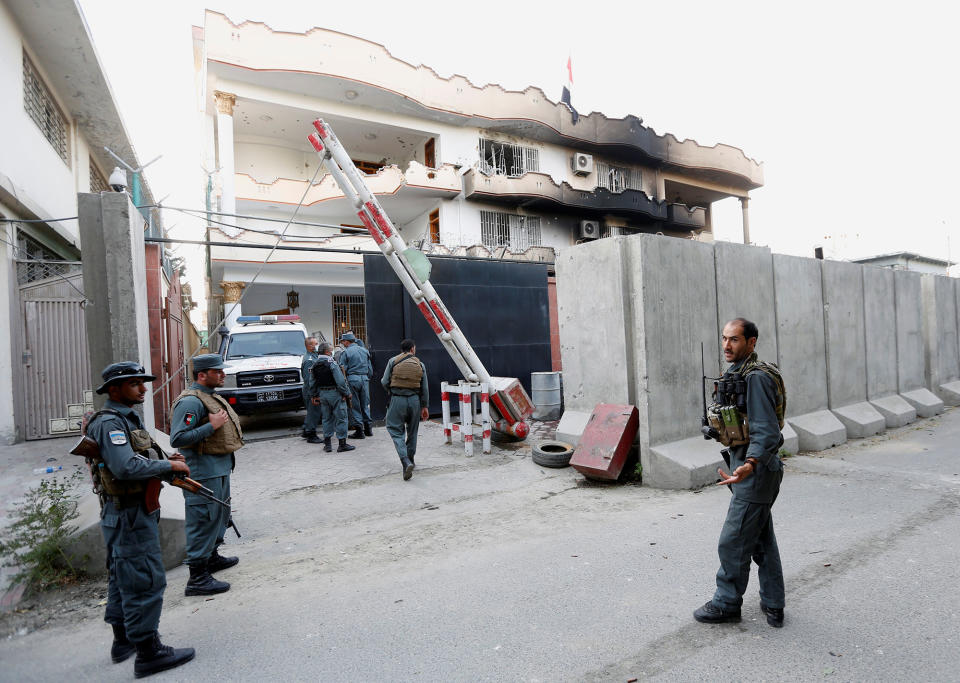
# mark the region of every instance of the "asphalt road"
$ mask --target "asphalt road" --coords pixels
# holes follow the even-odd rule
[[[196,660],[155,680],[494,681],[763,680],[956,681],[960,662],[960,410],[816,455],[791,457],[774,514],[787,584],[786,627],[770,629],[759,611],[754,572],[740,624],[709,626],[693,622],[691,612],[711,596],[717,567],[716,542],[730,493],[719,487],[696,492],[666,492],[635,486],[589,485],[572,469],[546,470],[531,463],[527,446],[466,459],[457,446],[441,446],[437,424],[425,426],[415,478],[404,483],[382,428],[350,456],[321,453],[298,438],[259,442],[246,448],[233,484],[245,538],[223,549],[240,555],[242,564],[221,574],[234,589],[211,600],[183,597],[186,568],[171,570],[160,629],[166,643],[197,647]],[[81,605],[83,619],[0,641],[0,680],[126,680],[132,677],[132,662],[113,666],[109,660],[110,630],[102,621],[102,606]]]

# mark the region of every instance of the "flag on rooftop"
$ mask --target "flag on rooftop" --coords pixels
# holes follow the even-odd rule
[[[573,107],[571,100],[571,94],[573,82],[572,69],[572,59],[569,55],[566,67],[567,71],[567,84],[563,88],[560,102],[564,104],[570,109],[572,116],[572,120],[575,125],[578,121],[579,117],[578,111]]]

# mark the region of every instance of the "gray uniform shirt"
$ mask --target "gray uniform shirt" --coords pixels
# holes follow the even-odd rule
[[[153,460],[134,452],[126,432],[145,428],[139,414],[132,407],[108,399],[103,408],[119,412],[122,417],[109,414],[105,414],[97,418],[88,426],[87,435],[98,443],[105,465],[118,480],[141,480],[167,474],[171,471],[173,465],[167,460]]]

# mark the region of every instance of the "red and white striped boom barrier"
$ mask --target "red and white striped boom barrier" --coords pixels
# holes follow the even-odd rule
[[[491,377],[427,278],[422,280],[407,259],[408,247],[374,195],[369,190],[363,177],[330,127],[320,118],[313,122],[316,131],[307,138],[318,153],[321,162],[337,183],[346,197],[354,206],[360,219],[386,258],[404,287],[467,381],[476,384],[487,384],[490,388],[491,416],[495,430],[525,439],[530,430],[525,420],[533,414],[533,405],[519,381],[514,378]],[[472,406],[466,411],[472,416]]]

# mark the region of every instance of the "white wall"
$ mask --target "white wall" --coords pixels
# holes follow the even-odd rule
[[[333,294],[364,294],[363,288],[302,286],[297,284],[296,289],[299,294],[300,307],[294,313],[300,316],[303,323],[310,333],[321,331],[328,341],[334,344],[333,333],[332,298]],[[255,284],[245,292],[241,306],[243,315],[256,315],[286,307],[286,293],[290,290],[290,285],[265,285]]]
[[[5,5],[0,4],[0,91],[6,95],[0,99],[0,128],[3,132],[3,142],[0,146],[0,172],[6,175],[30,198],[52,217],[75,216],[77,207],[76,199],[77,183],[74,172],[80,161],[85,175],[88,174],[86,147],[82,142],[80,149],[70,124],[68,164],[63,161],[25,110],[23,98],[23,42],[17,26]],[[49,86],[50,81],[36,58],[31,53],[31,62]],[[63,224],[74,236],[79,233],[75,222]],[[62,104],[61,109],[68,123],[72,124]],[[79,154],[83,157],[79,160],[75,157]]]
[[[14,416],[13,367],[12,363],[13,343],[12,335],[19,331],[19,325],[13,324],[19,313],[17,305],[17,293],[15,269],[12,247],[6,243],[0,243],[0,322],[9,332],[0,334],[0,443],[12,444],[16,439],[16,429]],[[0,237],[7,242],[14,242],[15,227],[8,223],[0,223]],[[18,217],[0,203],[0,217],[9,218]]]

